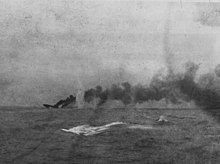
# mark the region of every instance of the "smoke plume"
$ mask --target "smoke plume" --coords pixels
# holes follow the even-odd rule
[[[199,65],[192,62],[187,62],[185,65],[185,72],[181,73],[174,74],[169,72],[166,76],[163,76],[159,73],[154,75],[149,85],[145,86],[140,84],[132,86],[129,82],[125,82],[118,84],[114,84],[109,88],[104,89],[100,86],[97,86],[88,90],[84,92],[84,101],[90,103],[95,99],[99,99],[98,105],[102,105],[109,100],[119,100],[125,104],[124,105],[141,103],[151,101],[158,101],[165,100],[166,103],[179,104],[183,102],[194,102],[199,107],[206,109],[214,109],[220,107],[220,96],[218,92],[215,87],[215,75],[210,73],[201,75],[198,81],[196,81],[196,75],[199,68]]]

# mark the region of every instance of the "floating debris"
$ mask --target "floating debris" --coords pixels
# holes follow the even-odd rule
[[[125,124],[127,123],[119,122],[112,122],[114,123],[107,124],[103,126],[99,126],[95,127],[87,125],[83,125],[71,128],[72,129],[62,129],[62,131],[74,133],[79,135],[81,134],[87,136],[101,133],[102,132],[103,132],[108,129],[112,126],[124,124]]]

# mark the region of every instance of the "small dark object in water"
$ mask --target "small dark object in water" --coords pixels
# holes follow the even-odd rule
[[[49,108],[61,108],[59,107],[63,108],[67,106],[72,103],[75,103],[76,101],[76,97],[75,97],[72,95],[70,95],[70,96],[65,99],[67,100],[62,100],[58,101],[55,105],[43,104],[44,107]]]

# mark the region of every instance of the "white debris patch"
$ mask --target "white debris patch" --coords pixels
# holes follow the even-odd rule
[[[127,128],[132,129],[142,129],[143,130],[154,129],[153,126],[149,125],[132,125]]]
[[[127,123],[119,122],[112,122],[114,123],[107,124],[103,126],[92,127],[92,126],[87,125],[83,125],[71,128],[72,129],[62,129],[63,131],[68,132],[74,133],[79,135],[81,134],[87,136],[101,133],[102,132],[103,132],[108,129],[112,126],[124,124],[125,124]]]

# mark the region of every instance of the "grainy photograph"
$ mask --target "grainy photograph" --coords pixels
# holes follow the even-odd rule
[[[202,0],[198,1],[182,0],[156,0],[152,1],[136,0],[0,0],[0,164],[116,164],[120,163],[129,164],[220,164],[220,1],[214,0]]]

